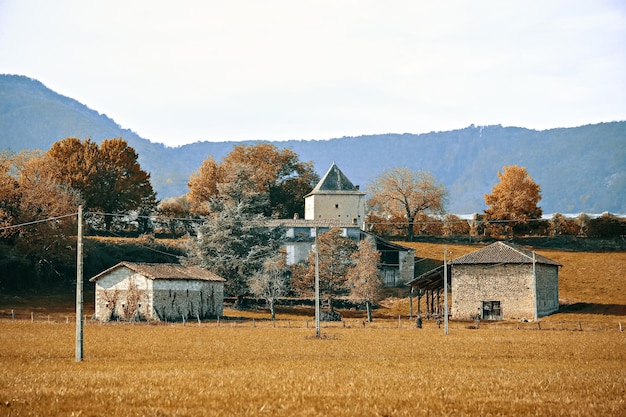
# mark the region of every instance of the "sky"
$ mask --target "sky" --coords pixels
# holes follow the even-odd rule
[[[575,126],[626,119],[626,3],[622,0],[470,0],[464,1],[396,0],[384,1],[301,0],[188,0],[174,1],[148,0],[0,0],[0,73],[24,75],[36,79],[58,93],[77,100],[149,140],[175,146],[198,141],[321,139],[384,133],[423,133],[497,124],[538,129]]]

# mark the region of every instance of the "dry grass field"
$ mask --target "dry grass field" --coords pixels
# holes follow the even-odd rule
[[[70,324],[31,323],[27,321],[1,321],[0,326],[0,416],[193,416],[204,415],[227,416],[428,416],[432,415],[497,416],[617,416],[626,414],[626,335],[620,332],[520,331],[455,328],[446,336],[430,322],[425,328],[323,328],[323,339],[313,338],[313,329],[239,326],[225,323],[151,325],[147,324],[85,325],[85,361],[74,362],[74,326]]]
[[[564,310],[537,323],[481,323],[480,329],[472,329],[471,323],[451,321],[448,336],[433,321],[425,321],[423,329],[416,329],[408,316],[408,299],[389,299],[376,311],[374,324],[363,325],[361,312],[344,312],[344,322],[323,325],[321,339],[315,339],[311,309],[280,308],[277,323],[267,320],[269,313],[263,309],[244,311],[226,309],[224,320],[170,324],[124,323],[99,324],[89,321],[85,324],[84,362],[74,361],[75,332],[72,297],[0,298],[0,416],[264,416],[412,416],[429,415],[480,416],[626,416],[626,332],[619,332],[619,324],[626,326],[626,253],[583,253],[543,250],[537,252],[565,264],[560,273],[560,294]],[[443,259],[443,245],[418,244],[418,256]],[[447,245],[454,258],[477,248],[460,245]],[[85,314],[93,312],[92,292],[86,295]],[[11,309],[17,320],[11,320]]]

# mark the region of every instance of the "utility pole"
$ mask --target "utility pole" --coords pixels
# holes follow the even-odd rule
[[[76,356],[75,361],[79,362],[83,360],[83,278],[83,227],[83,210],[82,205],[79,205],[78,210],[78,222],[77,245],[77,263],[76,286]]]
[[[532,262],[533,260],[532,269],[533,282],[534,298],[534,321],[537,322],[538,320],[538,309],[537,288],[536,267],[536,254],[534,251],[532,252],[533,256]]]
[[[447,245],[444,245],[444,334],[447,335],[449,330],[448,323],[448,285],[447,280],[448,282],[447,263]]]
[[[320,295],[319,272],[319,257],[318,234],[318,225],[315,228],[315,284],[315,311],[316,333],[316,337],[319,338],[321,337],[320,324]]]

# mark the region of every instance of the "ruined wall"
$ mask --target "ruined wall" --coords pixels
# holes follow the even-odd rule
[[[500,301],[503,319],[520,319],[525,318],[530,320],[534,319],[534,289],[532,269],[532,264],[501,264],[497,265],[452,265],[452,316],[456,319],[470,319],[482,310],[482,301]]]

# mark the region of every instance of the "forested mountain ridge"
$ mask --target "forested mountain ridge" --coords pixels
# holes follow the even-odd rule
[[[525,167],[537,183],[541,185],[543,198],[539,203],[545,213],[600,212],[626,213],[626,122],[620,121],[569,128],[561,128],[540,131],[515,127],[489,126],[472,126],[458,130],[420,134],[397,134],[369,135],[323,140],[274,142],[275,146],[290,148],[299,155],[301,161],[313,161],[316,170],[321,176],[334,161],[354,184],[359,184],[364,189],[370,181],[386,169],[399,166],[428,171],[447,186],[449,191],[448,211],[459,214],[481,212],[485,208],[484,196],[498,180],[497,173],[505,165],[517,164]],[[36,80],[17,75],[0,75],[0,150],[47,149],[55,142],[67,137],[90,138],[99,143],[106,138],[122,137],[136,150],[142,167],[151,174],[152,183],[160,199],[181,195],[187,192],[187,184],[190,174],[199,168],[203,160],[211,155],[218,161],[240,143],[253,144],[259,142],[199,142],[175,148],[167,147],[142,138],[132,131],[121,127],[108,117],[70,98],[57,94]]]

